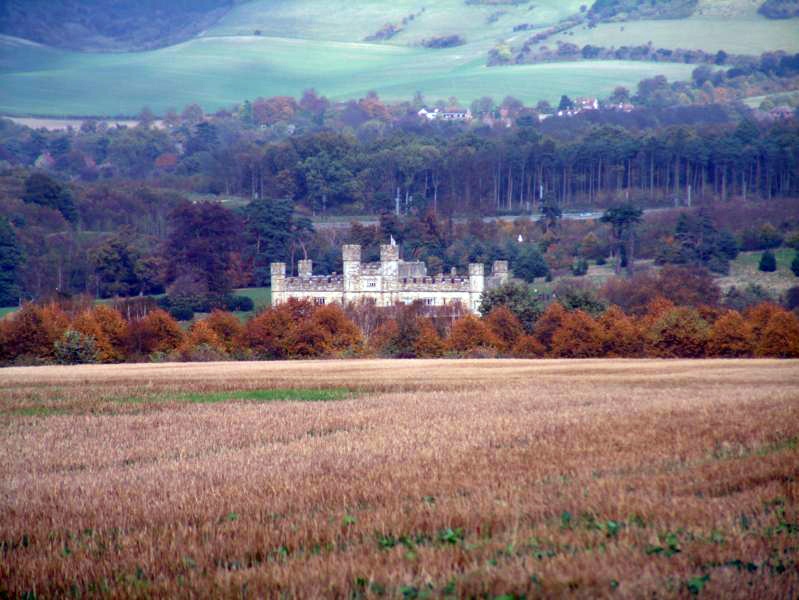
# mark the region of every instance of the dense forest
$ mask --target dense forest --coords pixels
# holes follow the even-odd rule
[[[618,20],[651,19],[676,19],[690,16],[699,4],[699,0],[596,0],[589,12],[589,17],[594,20]]]
[[[139,0],[135,2],[123,0],[6,0],[0,4],[0,33],[28,39],[52,46],[76,50],[96,51],[144,50],[170,45],[190,38],[215,22],[235,4],[234,0]]]

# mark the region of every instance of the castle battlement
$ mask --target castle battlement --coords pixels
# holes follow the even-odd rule
[[[393,243],[381,246],[379,263],[361,263],[362,252],[360,245],[345,245],[342,249],[344,274],[325,276],[313,275],[313,265],[311,260],[298,261],[298,276],[287,277],[285,263],[275,263],[271,264],[272,282],[272,300],[274,304],[279,304],[291,298],[306,299],[318,304],[358,302],[363,299],[373,299],[378,306],[390,306],[396,303],[410,303],[418,301],[431,306],[442,306],[455,303],[460,303],[477,313],[483,292],[508,282],[508,265],[506,261],[495,261],[490,276],[486,276],[485,265],[478,263],[470,263],[468,277],[454,274],[429,276],[424,261],[401,261],[398,246]]]

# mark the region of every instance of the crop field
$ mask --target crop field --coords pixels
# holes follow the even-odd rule
[[[373,361],[354,361],[13,368],[0,371],[0,592],[3,596],[232,597],[608,597],[795,597],[799,589],[799,363],[795,361]]]

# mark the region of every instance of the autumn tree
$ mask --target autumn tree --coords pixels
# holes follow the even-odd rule
[[[419,320],[418,325],[419,333],[414,344],[414,351],[417,358],[434,358],[443,356],[446,350],[446,344],[441,338],[436,328],[430,319],[423,318]]]
[[[635,319],[625,314],[618,306],[612,306],[603,313],[598,320],[599,325],[603,328],[604,355],[610,358],[624,358],[643,356],[644,342],[642,333]]]
[[[207,358],[214,359],[223,356],[226,352],[226,348],[223,341],[206,320],[203,320],[194,322],[184,336],[179,348],[181,355],[188,360],[197,360],[201,358]]]
[[[314,324],[327,334],[331,350],[340,353],[348,352],[357,353],[362,349],[363,337],[359,329],[346,315],[338,304],[331,304],[316,309],[312,319]]]
[[[799,358],[799,318],[793,313],[781,309],[773,314],[759,336],[755,350],[757,356],[784,358]]]
[[[650,355],[665,358],[698,358],[704,356],[709,337],[710,329],[707,323],[700,316],[696,309],[688,307],[678,307],[668,311],[655,321],[647,333],[647,351]]]
[[[160,309],[155,309],[147,314],[144,318],[131,323],[129,327],[129,346],[132,352],[141,355],[148,355],[154,353],[169,353],[177,349],[182,341],[183,333],[177,322],[166,312]]]
[[[562,323],[566,315],[566,311],[562,305],[557,302],[552,302],[545,310],[536,323],[534,331],[534,335],[547,351],[550,351],[552,347],[553,336]]]
[[[513,312],[506,306],[498,306],[491,311],[483,320],[493,335],[499,343],[498,348],[501,352],[508,352],[513,348],[520,337],[524,334],[524,330],[519,320]]]
[[[635,226],[642,221],[643,210],[630,204],[609,208],[600,219],[601,223],[609,223],[615,244],[617,260],[615,266],[616,275],[621,272],[623,258],[625,258],[629,276],[633,273],[635,231]]]
[[[604,333],[602,327],[587,313],[581,310],[576,310],[565,313],[560,325],[555,331],[552,336],[551,352],[553,356],[565,358],[589,358],[602,356],[604,351]]]
[[[241,340],[240,339],[244,332],[244,328],[238,318],[234,315],[228,312],[216,309],[204,320],[206,324],[216,335],[221,342],[227,354],[233,354]]]
[[[514,357],[523,358],[538,358],[543,357],[546,353],[546,349],[536,337],[532,335],[526,334],[519,337],[516,342],[511,351]]]
[[[473,351],[478,348],[497,348],[502,344],[493,334],[486,324],[473,315],[467,315],[456,322],[453,326],[448,339],[448,346],[450,350],[463,354]]]
[[[717,319],[711,328],[707,346],[707,352],[709,356],[732,358],[751,356],[753,352],[753,342],[750,328],[739,312],[730,310]]]

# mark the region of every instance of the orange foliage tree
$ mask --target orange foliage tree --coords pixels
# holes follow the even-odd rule
[[[415,354],[417,358],[421,358],[440,357],[444,355],[446,349],[446,345],[439,335],[437,330],[430,319],[420,319],[418,325],[419,333],[414,345]]]
[[[704,356],[710,331],[708,324],[701,317],[696,309],[688,307],[678,307],[668,311],[654,322],[647,333],[647,353],[651,356],[670,358],[677,357],[692,358]]]
[[[538,358],[543,357],[546,353],[546,349],[537,338],[532,335],[522,335],[517,340],[512,349],[512,356],[520,358]]]
[[[222,343],[226,353],[232,355],[239,347],[244,330],[240,320],[234,315],[229,312],[215,309],[204,321],[207,325],[217,336]]]
[[[793,313],[781,310],[772,315],[759,337],[755,350],[758,356],[784,358],[799,358],[799,318]]]
[[[296,322],[286,304],[275,307],[269,308],[247,322],[243,338],[247,346],[258,358],[269,359],[279,359],[288,357],[288,347]]]
[[[449,349],[461,353],[467,353],[478,348],[497,348],[502,344],[486,325],[486,324],[473,315],[468,315],[455,322],[450,333],[447,344]]]
[[[207,359],[220,357],[226,353],[225,343],[208,323],[207,320],[195,321],[184,336],[179,348],[184,359],[198,358],[199,356],[203,356]]]
[[[604,355],[611,358],[623,358],[638,357],[643,356],[644,345],[642,333],[638,325],[634,319],[627,315],[617,306],[612,306],[601,315],[598,321],[603,330],[604,346]]]
[[[711,328],[706,351],[709,356],[729,358],[752,356],[753,350],[753,343],[750,326],[737,311],[730,310],[717,319]]]
[[[330,342],[330,348],[335,352],[341,353],[345,352],[358,353],[363,349],[363,337],[360,330],[347,316],[338,304],[331,304],[318,308],[315,312],[312,319],[314,324],[328,335]]]
[[[69,324],[67,316],[54,304],[43,307],[30,303],[14,314],[4,328],[8,341],[3,351],[8,360],[13,360],[20,357],[32,357],[49,360],[54,357],[54,345],[56,341],[61,339]]]
[[[484,319],[484,321],[498,342],[498,349],[502,352],[508,352],[513,348],[518,340],[524,333],[524,329],[516,315],[504,305],[494,308]]]
[[[554,302],[548,306],[536,322],[534,329],[534,335],[547,351],[551,350],[553,337],[558,328],[560,327],[567,313],[564,307],[559,302]]]
[[[581,310],[574,310],[564,315],[561,324],[553,334],[551,352],[553,356],[565,358],[587,358],[603,356],[604,351],[604,332],[602,327],[587,313]]]
[[[129,346],[133,353],[147,355],[157,352],[168,353],[178,348],[182,341],[183,333],[177,322],[166,312],[158,308],[157,309],[150,312],[142,319],[129,323]]]

